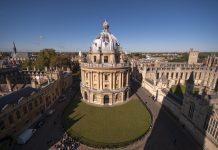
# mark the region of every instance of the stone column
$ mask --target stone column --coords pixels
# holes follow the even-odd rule
[[[121,88],[123,88],[123,84],[124,80],[123,82],[124,78],[124,72],[122,72],[122,74],[121,78],[122,76],[121,81]]]
[[[89,73],[91,74],[91,88],[93,88],[93,72]]]
[[[100,73],[98,71],[98,88],[100,91]]]
[[[89,72],[89,86],[91,89],[91,72]]]
[[[121,88],[122,76],[122,72],[120,72],[119,75],[119,80],[120,78],[119,83],[119,88]]]
[[[115,77],[116,79],[116,75],[117,74],[113,73],[113,81],[112,86],[113,84],[113,89],[115,89],[116,81]]]
[[[113,89],[113,80],[114,76],[113,78],[113,73],[110,73],[110,80],[109,81],[110,85],[110,89]]]
[[[100,71],[100,90],[102,90],[102,81],[103,83],[102,78],[102,73]]]

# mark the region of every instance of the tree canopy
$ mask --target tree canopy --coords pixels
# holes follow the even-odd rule
[[[23,63],[22,66],[23,69],[28,67],[32,69],[33,69],[34,65],[37,69],[43,70],[46,67],[50,68],[51,67],[70,67],[70,59],[69,55],[64,55],[60,54],[58,55],[55,51],[55,50],[51,48],[51,49],[46,48],[46,49],[41,50],[38,55],[35,61],[33,62],[30,60],[26,62]]]

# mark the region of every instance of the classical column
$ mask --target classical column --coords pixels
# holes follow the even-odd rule
[[[89,72],[89,87],[91,88],[92,87],[91,84],[91,72]]]
[[[110,89],[113,89],[113,73],[110,73],[110,80],[109,81],[110,85]]]
[[[93,86],[93,72],[89,73],[91,74],[91,86],[90,86],[92,90]]]
[[[102,73],[100,71],[100,90],[102,90],[102,81],[103,83],[102,78]]]
[[[113,73],[113,81],[112,86],[113,84],[113,89],[115,89],[116,82],[115,77],[116,79],[116,75],[117,74]]]
[[[119,80],[120,78],[119,83],[119,88],[121,88],[122,76],[122,72],[120,72],[119,75]]]
[[[123,88],[124,78],[124,72],[122,72],[122,76],[120,77],[122,77],[121,82],[121,88]]]
[[[98,88],[100,91],[100,73],[98,71]]]
[[[102,90],[104,87],[104,83],[103,85],[104,81],[104,74],[102,72],[102,80],[101,78],[102,82],[101,81]]]

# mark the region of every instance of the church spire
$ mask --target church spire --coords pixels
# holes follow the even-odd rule
[[[17,52],[16,47],[14,41],[13,42],[13,51],[15,55]]]

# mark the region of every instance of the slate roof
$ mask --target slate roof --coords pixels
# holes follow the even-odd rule
[[[0,110],[3,110],[1,109],[5,107],[3,106],[17,104],[20,98],[25,97],[29,97],[27,96],[31,95],[32,91],[33,92],[39,91],[38,90],[31,87],[27,87],[25,88],[20,90],[12,93],[8,95],[1,97],[0,98]]]

